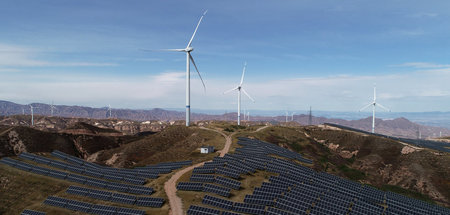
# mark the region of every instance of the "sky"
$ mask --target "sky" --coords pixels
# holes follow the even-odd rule
[[[142,51],[172,48],[185,48],[201,15],[208,10],[192,43],[192,53],[206,86],[206,93],[195,71],[191,69],[191,109],[237,110],[237,93],[222,94],[239,84],[245,61],[247,66],[243,87],[255,100],[254,104],[243,95],[243,109],[264,110],[307,110],[311,105],[315,110],[334,111],[357,111],[373,100],[373,86],[377,85],[377,102],[395,112],[450,111],[450,1],[383,0],[377,1],[355,0],[336,1],[292,0],[270,0],[226,1],[200,0],[196,1],[170,0],[165,1],[73,0],[2,0],[0,6],[0,99],[23,104],[35,102],[103,107],[109,104],[114,108],[146,109],[151,108],[185,108],[185,81],[186,57],[182,52]]]

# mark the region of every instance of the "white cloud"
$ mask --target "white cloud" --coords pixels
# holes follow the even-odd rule
[[[414,72],[367,76],[345,75],[322,77],[277,79],[261,82],[253,82],[251,75],[246,78],[243,88],[257,101],[253,103],[247,98],[242,96],[243,108],[252,109],[277,110],[301,110],[312,106],[316,109],[342,111],[357,110],[372,100],[374,82],[377,86],[377,97],[378,101],[395,112],[404,111],[447,111],[450,106],[450,86],[447,82],[450,78],[450,73],[426,73],[419,70]],[[10,80],[0,79],[0,85],[3,89],[0,93],[0,98],[14,101],[37,102],[48,102],[53,100],[60,104],[73,104],[95,106],[99,107],[111,103],[112,107],[133,108],[166,107],[185,107],[185,73],[181,71],[167,71],[156,75],[143,77],[128,78],[111,76],[107,78],[96,75],[89,75],[77,77],[76,75],[55,77],[49,82],[36,82],[32,76],[26,79],[16,78],[16,83]],[[221,79],[211,79],[205,80],[207,89],[206,94],[196,74],[191,75],[191,104],[194,109],[222,109],[235,110],[237,95],[233,92],[223,96],[223,92],[234,87],[236,83]]]
[[[391,65],[394,67],[405,67],[422,68],[450,68],[450,64],[438,64],[426,62],[409,62],[405,63],[396,65]]]

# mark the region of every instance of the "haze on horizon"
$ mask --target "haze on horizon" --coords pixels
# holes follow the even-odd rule
[[[182,0],[157,2],[141,1],[126,2],[120,1],[16,1],[8,0],[0,2],[0,29],[0,99],[23,104],[35,102],[103,107],[109,104],[115,108],[183,108],[185,101],[185,55],[178,53],[144,52],[139,49],[181,48],[185,47],[199,17],[205,9],[210,10],[200,27],[193,45],[193,55],[208,88],[205,94],[196,74],[192,74],[191,103],[192,109],[236,110],[236,95],[221,95],[224,91],[238,84],[244,61],[248,62],[244,85],[247,91],[256,100],[255,104],[243,98],[243,108],[263,110],[306,110],[309,106],[326,111],[357,111],[372,100],[374,82],[377,86],[377,100],[395,112],[450,111],[450,54],[449,48],[450,29],[446,27],[450,20],[450,2],[437,0],[432,4],[421,1],[330,1],[290,1],[281,3],[277,1],[197,1],[194,6]]]

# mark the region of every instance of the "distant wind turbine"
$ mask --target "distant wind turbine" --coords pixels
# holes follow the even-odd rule
[[[57,109],[54,105],[52,100],[52,103],[50,107],[51,111],[51,116],[55,115],[54,114],[54,110]]]
[[[110,103],[108,106],[107,113],[109,110],[109,117],[107,118],[111,118],[112,114],[112,111]]]
[[[253,98],[242,88],[244,77],[246,69],[247,63],[244,63],[243,72],[241,78],[240,84],[237,86],[236,87],[224,92],[224,94],[226,94],[235,90],[239,91],[238,92],[238,125],[240,125],[240,121],[241,115],[240,110],[241,112],[241,91],[251,100],[254,102],[255,102]]]
[[[285,121],[287,124],[288,120],[288,111],[285,111]]]
[[[29,107],[30,105],[31,115],[31,125],[34,126],[34,108],[39,108],[37,107],[33,107],[30,103]]]
[[[376,86],[374,86],[374,93],[373,102],[365,106],[358,111],[361,111],[371,106],[372,106],[373,117],[372,118],[372,133],[375,133],[375,112],[376,106],[378,106],[385,110],[390,112],[390,110],[382,105],[376,102]]]
[[[294,116],[295,112],[293,112],[291,116],[291,121],[294,121]]]
[[[191,45],[200,24],[203,18],[206,15],[207,11],[207,9],[203,14],[198,22],[193,34],[186,47],[187,48],[179,49],[162,49],[161,51],[185,52],[186,54],[186,126],[190,126],[190,63],[192,62],[198,74],[203,85],[205,91],[206,91],[206,87],[201,76],[193,58],[191,54],[191,53],[194,49]],[[146,51],[153,51],[151,50],[143,50]]]

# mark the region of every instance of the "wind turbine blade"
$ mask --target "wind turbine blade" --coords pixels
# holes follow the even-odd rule
[[[386,110],[387,111],[391,112],[391,110],[378,103],[376,103],[376,106],[382,107],[381,108]]]
[[[194,38],[200,24],[203,18],[206,14],[208,10],[206,10],[201,17],[198,23],[192,36],[187,46],[187,48],[190,47],[191,44]]]
[[[248,98],[254,102],[256,101],[252,98],[251,97],[242,87],[241,90]]]
[[[199,76],[204,88],[204,89],[206,93],[206,87],[204,82],[195,63],[195,62],[191,54],[187,53],[189,54],[189,57],[195,68]]]
[[[239,86],[242,86],[244,78],[244,75],[246,70],[247,62],[244,63],[243,71],[241,79]]]
[[[360,109],[359,111],[361,111],[371,106],[372,105],[374,104],[372,103],[369,104]]]
[[[164,51],[173,52],[183,52],[186,50],[184,49],[140,49],[141,51],[150,52],[166,52]]]
[[[224,92],[223,94],[226,94],[238,89],[240,87],[236,87],[234,88],[233,88]]]

